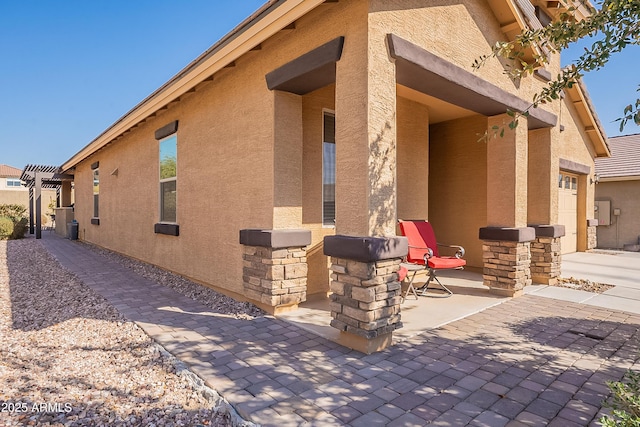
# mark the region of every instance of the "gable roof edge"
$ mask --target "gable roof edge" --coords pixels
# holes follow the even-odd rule
[[[60,169],[65,172],[74,167],[80,162],[147,118],[193,88],[197,85],[285,27],[325,2],[325,0],[270,0],[221,39],[154,92],[144,99],[87,145],[65,162]]]

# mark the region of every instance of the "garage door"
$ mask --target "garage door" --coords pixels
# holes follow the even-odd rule
[[[576,252],[577,248],[577,183],[577,176],[565,173],[560,173],[558,182],[559,188],[559,224],[565,225],[565,236],[561,238],[561,242],[562,254],[571,253]]]

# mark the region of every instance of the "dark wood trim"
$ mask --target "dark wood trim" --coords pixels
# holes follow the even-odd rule
[[[178,128],[178,120],[176,120],[169,123],[155,131],[155,139],[158,140],[162,139],[172,134],[177,132]]]
[[[339,37],[293,60],[270,72],[265,76],[268,88],[271,90],[279,90],[294,93],[299,95],[303,95],[335,82],[336,76],[336,62],[340,60],[344,43],[344,37]]]
[[[548,237],[552,238],[561,237],[565,235],[565,225],[528,225],[535,229],[535,233],[536,237]]]
[[[91,224],[96,225],[100,225],[100,219],[98,218],[91,218]]]
[[[408,253],[408,241],[406,237],[358,237],[339,235],[325,237],[323,247],[324,254],[328,256],[368,263],[386,259],[404,258]]]
[[[591,173],[591,167],[583,164],[572,161],[566,159],[560,158],[559,161],[559,167],[561,170],[582,175],[587,175]]]
[[[311,244],[311,231],[303,229],[275,230],[265,229],[244,229],[240,231],[239,240],[241,244],[249,246],[258,246],[272,248],[302,247]]]
[[[503,114],[509,109],[515,111],[524,111],[529,107],[530,102],[520,98],[461,68],[394,34],[388,34],[387,39],[391,56],[396,60],[396,78],[398,83],[413,89],[455,105],[486,116],[493,116]],[[544,110],[537,108],[531,110],[527,121],[529,129],[553,127],[557,124],[557,116]]]
[[[520,243],[533,241],[536,237],[536,230],[532,227],[522,227],[518,228],[502,227],[484,227],[479,229],[479,238],[482,240],[503,241],[518,242]]]
[[[161,234],[175,236],[179,236],[179,225],[177,224],[173,224],[158,223],[154,224],[154,232],[157,234]]]

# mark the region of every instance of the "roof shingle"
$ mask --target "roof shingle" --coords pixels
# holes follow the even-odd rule
[[[611,157],[607,158],[595,158],[596,171],[601,178],[619,178],[637,176],[640,178],[640,134],[634,134],[625,136],[611,137],[608,138]]]
[[[22,175],[22,170],[8,165],[2,164],[0,164],[0,177],[14,177],[18,178]]]

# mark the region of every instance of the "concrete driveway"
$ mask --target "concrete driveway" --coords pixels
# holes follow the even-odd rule
[[[609,290],[602,294],[589,297],[580,302],[605,308],[622,310],[634,313],[640,313],[640,253],[630,252],[597,250],[589,253],[582,252],[564,255],[562,261],[562,277],[567,278],[571,277],[591,280],[591,281],[615,285],[615,288]]]

